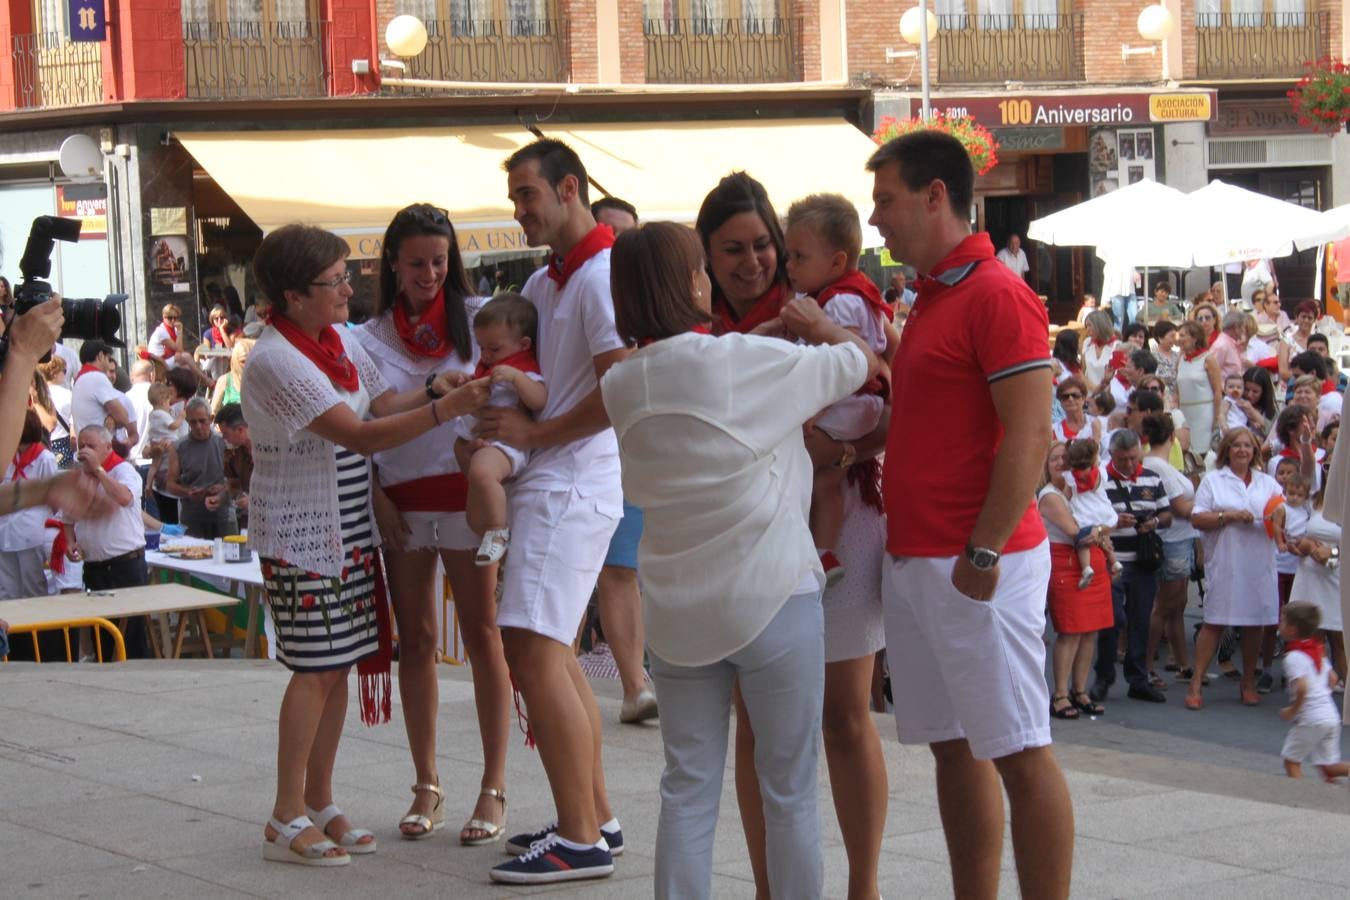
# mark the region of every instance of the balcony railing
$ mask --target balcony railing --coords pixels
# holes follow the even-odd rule
[[[521,82],[564,83],[568,75],[568,20],[552,18],[536,19],[515,18],[488,20],[427,20],[428,42],[422,53],[406,61],[408,78],[471,82]]]
[[[183,26],[187,97],[194,99],[271,99],[324,97],[327,93],[327,73],[323,49],[329,26],[327,22],[185,22]]]
[[[1198,13],[1196,19],[1197,43],[1197,77],[1222,79],[1241,78],[1297,78],[1303,74],[1303,64],[1330,54],[1327,14],[1323,12],[1304,13]]]
[[[742,84],[802,81],[801,19],[775,18],[751,18],[647,19],[644,23],[647,82],[680,84],[709,83]]]
[[[32,109],[97,104],[103,100],[101,43],[71,42],[56,32],[14,35],[13,42],[16,84],[16,107],[22,109]]]
[[[939,37],[935,43],[938,57],[938,80],[943,83],[1002,83],[1008,81],[1080,81],[1084,78],[1083,19],[1082,14],[1046,14],[1038,15],[939,15]]]

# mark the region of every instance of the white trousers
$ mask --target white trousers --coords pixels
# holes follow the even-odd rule
[[[726,759],[733,682],[738,678],[755,736],[755,762],[764,806],[770,891],[775,900],[816,900],[823,895],[823,863],[817,789],[817,771],[824,683],[823,618],[819,592],[792,595],[766,628],[747,646],[719,663],[695,667],[674,666],[649,653],[652,674],[658,698],[666,764],[661,780],[661,804],[656,845],[655,892],[656,900],[700,900],[710,898],[714,841]]]

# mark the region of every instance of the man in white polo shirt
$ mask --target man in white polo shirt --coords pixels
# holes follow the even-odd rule
[[[558,823],[509,839],[506,850],[522,855],[491,870],[495,882],[540,883],[605,876],[613,872],[612,857],[622,851],[622,832],[608,805],[601,762],[601,735],[598,705],[570,649],[623,508],[616,437],[608,425],[598,387],[599,376],[629,353],[616,331],[609,279],[609,253],[613,230],[595,222],[588,205],[586,171],[576,154],[563,143],[542,138],[507,159],[508,191],[529,244],[551,248],[549,264],[531,277],[522,292],[538,309],[538,357],[550,395],[536,422],[515,408],[486,408],[480,412],[480,435],[532,451],[528,464],[511,484],[509,515],[512,538],[498,613],[505,654],[516,685],[526,703],[531,727],[554,795]]]
[[[72,386],[72,430],[76,433],[90,426],[108,427],[111,422],[115,429],[115,440],[122,442],[128,447],[136,445],[139,436],[135,417],[128,411],[124,395],[113,384],[109,373],[115,372],[115,364],[111,348],[103,341],[91,340],[84,343],[80,350],[81,367],[75,376]]]

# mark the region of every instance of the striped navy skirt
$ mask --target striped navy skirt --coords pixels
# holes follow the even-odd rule
[[[277,643],[277,659],[293,671],[308,672],[345,668],[377,650],[378,634],[375,606],[377,569],[368,501],[370,489],[370,464],[366,458],[337,446],[336,451],[340,525],[344,549],[344,565],[342,577],[323,577],[279,560],[263,558],[262,565],[266,597],[274,619]]]

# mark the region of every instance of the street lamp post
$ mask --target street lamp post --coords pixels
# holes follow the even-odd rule
[[[926,122],[931,119],[931,94],[929,74],[929,42],[936,37],[938,30],[938,19],[928,8],[926,0],[921,0],[920,4],[908,10],[900,18],[899,29],[902,37],[907,43],[919,45],[917,55],[921,73],[922,119]],[[894,50],[887,47],[885,54],[888,62],[898,59],[915,59],[916,53],[912,50]]]

